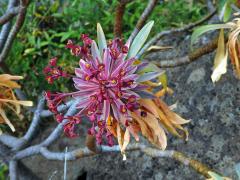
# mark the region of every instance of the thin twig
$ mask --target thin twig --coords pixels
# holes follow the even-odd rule
[[[27,9],[26,2],[22,0],[20,2],[19,10],[19,14],[18,14],[16,22],[13,28],[8,36],[7,40],[3,49],[0,55],[0,62],[3,62],[6,58],[10,50],[14,40],[15,39],[17,34],[21,28],[24,22],[26,13],[26,7]]]
[[[43,109],[44,105],[45,99],[42,95],[39,99],[38,103],[37,108],[34,113],[33,119],[31,123],[29,128],[28,129],[27,133],[25,134],[23,138],[27,141],[30,141],[33,137],[39,126],[40,122],[40,114]]]
[[[62,123],[58,124],[58,125],[54,130],[44,141],[37,145],[31,146],[27,148],[17,152],[16,154],[13,158],[16,160],[22,159],[26,157],[32,156],[32,155],[40,153],[41,148],[43,147],[47,147],[52,144],[52,143],[58,139],[63,131],[63,127],[68,121],[69,120],[64,120]],[[79,102],[79,99],[78,99],[74,101],[74,102],[68,110],[65,116],[71,116],[75,114],[77,110],[76,107],[76,106]]]
[[[216,38],[202,47],[199,48],[192,52],[191,52],[186,56],[181,57],[177,57],[172,59],[163,60],[159,60],[151,61],[152,62],[158,66],[164,68],[174,67],[183,65],[188,64],[196,60],[200,57],[204,55],[214,51],[217,47],[218,38]]]
[[[5,42],[8,36],[11,29],[11,21],[10,21],[5,24],[4,25],[1,30],[0,37],[0,54],[5,44]],[[19,1],[15,0],[9,0],[8,3],[7,11],[14,7],[17,3]]]
[[[17,180],[18,178],[17,162],[13,160],[11,162],[10,160],[9,167],[10,180]]]
[[[58,106],[57,110],[59,111],[57,112],[62,112],[69,108],[72,104],[73,104],[74,100],[71,100],[62,105]],[[51,111],[47,110],[42,110],[40,114],[41,117],[48,117],[53,115],[53,113]]]
[[[131,42],[135,37],[140,30],[142,28],[146,21],[149,16],[153,10],[156,5],[158,1],[156,0],[149,0],[149,2],[147,6],[139,19],[136,25],[136,26],[130,36],[128,40],[129,44],[131,44]]]
[[[9,22],[5,24],[4,24],[1,30],[0,37],[0,54],[4,46],[8,36],[11,29],[12,24],[13,23]]]
[[[44,99],[42,96],[39,100],[37,107],[34,113],[33,119],[27,132],[24,137],[20,138],[17,138],[13,136],[6,134],[4,134],[0,135],[0,142],[1,142],[11,148],[13,148],[14,151],[22,149],[23,147],[27,145],[34,135],[37,130],[41,119],[39,118],[43,117],[47,117],[53,114],[49,111],[45,110],[44,111],[42,110],[44,105]],[[70,107],[75,101],[73,100],[70,101],[65,104],[67,105],[62,105],[58,107],[59,112],[63,111]],[[61,128],[59,127],[58,129],[60,130]]]
[[[188,157],[182,153],[179,152],[174,150],[164,150],[164,151],[154,148],[150,148],[142,144],[129,144],[127,147],[126,151],[140,151],[151,157],[158,157],[171,158],[183,164],[191,167],[201,174],[205,176],[205,177],[209,177],[208,172],[213,170],[198,161]],[[119,152],[121,151],[118,145],[115,145],[111,147],[102,145],[98,147],[98,153],[95,153],[91,151],[87,148],[80,148],[70,152],[55,152],[49,151],[46,147],[42,147],[38,150],[40,151],[36,151],[31,155],[35,155],[40,154],[45,158],[49,160],[58,160],[63,161],[68,160],[75,160],[81,158],[92,156],[97,155],[95,154],[114,152]],[[26,157],[21,157],[24,158]]]
[[[68,151],[68,147],[66,147],[65,152],[64,166],[64,180],[67,180],[67,156],[66,156]]]
[[[28,129],[26,133],[23,137],[19,139],[18,144],[13,147],[13,149],[14,151],[19,150],[21,149],[29,143],[30,143],[30,142],[35,134],[37,133],[35,132],[39,130],[38,129],[41,119],[40,118],[40,114],[43,108],[45,100],[44,97],[41,96],[39,99],[37,107],[34,113],[34,115],[31,123],[29,128]]]
[[[155,44],[163,37],[167,35],[180,33],[191,29],[204,22],[208,20],[216,13],[216,9],[208,15],[206,16],[202,19],[198,21],[185,26],[180,28],[169,30],[163,31],[154,36],[152,39],[147,42],[137,55],[136,57],[137,59],[141,57],[147,50],[150,47]]]
[[[6,134],[5,135],[4,133],[0,135],[0,142],[4,144],[5,145],[6,145],[11,148],[12,148],[16,147],[19,143],[19,139],[13,136]]]
[[[75,160],[79,158],[91,156],[97,154],[91,151],[87,148],[83,148],[77,149],[73,151],[65,153],[61,152],[55,152],[49,151],[46,147],[42,147],[40,150],[40,154],[45,158],[49,160],[59,160],[64,161],[66,159],[68,161]]]
[[[60,137],[60,136],[63,131],[63,126],[69,121],[67,120],[63,120],[63,122],[59,124],[58,125],[54,130],[49,136],[49,137],[40,144],[43,146],[48,146],[53,143],[56,139]],[[80,100],[78,99],[76,100],[75,100],[73,104],[70,107],[65,115],[65,117],[74,115],[77,111],[76,105],[78,104]]]
[[[11,20],[14,16],[18,14],[20,9],[18,8],[20,7],[14,7],[9,10],[7,10],[7,11],[4,15],[0,17],[0,26],[6,23]]]
[[[10,148],[9,148],[4,144],[1,142],[0,143],[0,158],[1,162],[6,163],[4,164],[8,164],[10,161],[12,156],[12,152],[11,152]]]

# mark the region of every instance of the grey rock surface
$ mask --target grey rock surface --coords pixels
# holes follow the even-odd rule
[[[191,119],[190,123],[186,125],[189,131],[189,140],[187,143],[168,134],[168,145],[167,149],[174,149],[179,151],[206,164],[211,168],[235,180],[238,180],[234,167],[236,163],[240,161],[240,81],[235,78],[230,64],[227,72],[218,83],[213,84],[210,77],[212,70],[214,53],[203,56],[196,61],[190,64],[170,69],[166,69],[170,86],[175,91],[172,97],[168,96],[163,99],[170,105],[178,101],[177,108],[174,110],[187,119]],[[95,179],[118,180],[124,179],[137,180],[153,179],[160,180],[200,180],[205,178],[192,169],[171,159],[157,158],[151,158],[140,152],[132,152],[127,154],[128,159],[124,163],[120,153],[110,153],[82,159],[72,162],[68,162],[68,179],[86,179],[91,180]],[[35,156],[25,160],[24,163],[40,176],[43,179],[62,179],[64,162],[48,161],[39,156]],[[149,60],[156,60],[185,55],[189,51],[190,37],[186,34],[177,36],[167,37],[160,41],[159,45],[169,46],[170,45],[175,47],[173,50],[150,54],[145,58]],[[79,138],[74,140],[70,140],[63,137],[50,149],[64,152],[64,147],[68,146],[70,150],[80,146],[84,146],[84,137]],[[55,125],[55,123],[42,134],[42,138],[48,134]],[[205,43],[209,40],[205,38],[201,38],[198,45]],[[148,144],[144,139],[140,140]],[[83,130],[83,136],[86,132]]]

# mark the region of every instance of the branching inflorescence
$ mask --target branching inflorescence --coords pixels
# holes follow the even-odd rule
[[[170,110],[166,104],[157,97],[158,92],[155,94],[152,93],[154,88],[163,86],[164,84],[160,82],[152,82],[153,79],[163,76],[164,72],[151,63],[137,61],[135,57],[147,38],[154,23],[151,21],[143,27],[131,44],[128,42],[124,44],[122,39],[118,38],[111,40],[107,43],[101,25],[97,25],[98,45],[84,33],[81,37],[83,41],[83,46],[76,45],[70,39],[66,46],[71,52],[73,56],[80,57],[79,68],[75,68],[75,75],[69,75],[57,65],[57,58],[51,59],[48,66],[43,70],[49,83],[53,83],[53,81],[61,77],[72,77],[75,87],[77,91],[69,93],[54,93],[46,92],[45,95],[50,111],[55,114],[56,119],[60,124],[65,118],[67,121],[64,125],[64,131],[67,136],[74,137],[78,135],[76,131],[76,125],[81,123],[83,117],[88,117],[93,126],[87,131],[90,135],[95,136],[98,144],[103,144],[105,139],[110,147],[114,145],[113,137],[117,137],[119,145],[123,154],[130,140],[130,136],[134,137],[136,141],[139,141],[138,131],[149,139],[149,141],[161,149],[165,149],[167,144],[166,140],[165,129],[177,136],[187,138],[187,131],[180,125],[188,122]],[[77,105],[78,113],[73,116],[65,116],[57,111],[57,107],[65,101],[70,97],[80,100]],[[185,135],[179,133],[176,129],[183,131]]]

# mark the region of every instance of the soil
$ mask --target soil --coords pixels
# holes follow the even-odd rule
[[[235,164],[240,161],[240,85],[239,80],[235,78],[231,65],[229,63],[227,73],[223,75],[220,81],[213,85],[210,77],[212,72],[214,53],[203,56],[193,63],[179,67],[166,69],[170,87],[174,89],[174,96],[168,96],[163,99],[170,105],[177,102],[177,107],[175,111],[187,119],[191,119],[190,123],[186,125],[190,134],[188,143],[176,138],[168,134],[168,145],[167,149],[174,149],[200,161],[215,170],[235,180],[237,180],[237,175],[235,171]],[[108,180],[112,179],[116,180],[125,179],[135,180],[139,179],[172,180],[200,180],[205,178],[194,170],[171,159],[157,158],[152,158],[139,152],[131,152],[127,154],[127,161],[122,161],[122,157],[120,153],[111,153],[85,158],[72,162],[68,162],[68,170],[67,175],[69,180],[82,179],[93,180],[104,179]],[[147,56],[146,59],[151,60],[156,60],[186,55],[190,48],[190,35],[186,33],[176,36],[170,36],[166,37],[157,44],[167,46],[173,46],[173,50],[155,53]],[[35,156],[30,158],[25,159],[24,163],[43,179],[62,179],[64,162],[46,160],[40,156]],[[66,146],[70,150],[80,146],[84,147],[84,135],[82,137],[72,140],[68,139],[63,136],[51,149],[52,150],[64,152]],[[41,133],[41,137],[38,141],[46,137],[57,124],[53,123],[45,131]],[[209,37],[201,37],[197,45],[201,45],[209,41]],[[143,143],[150,145],[147,141],[142,138]],[[211,39],[214,34],[208,35]],[[85,134],[85,129],[82,134]]]

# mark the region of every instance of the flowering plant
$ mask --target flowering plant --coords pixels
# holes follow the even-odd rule
[[[131,44],[130,39],[124,44],[122,39],[116,38],[107,42],[101,26],[97,24],[97,33],[98,45],[84,33],[81,37],[84,46],[76,45],[70,39],[66,46],[71,52],[73,56],[80,57],[79,67],[75,69],[75,76],[70,75],[57,65],[57,58],[50,59],[48,66],[43,70],[49,83],[53,83],[53,81],[61,77],[72,77],[75,87],[77,91],[69,93],[54,93],[46,92],[46,96],[48,107],[55,115],[57,121],[61,123],[64,119],[64,131],[67,136],[75,138],[78,134],[76,131],[76,125],[82,121],[83,117],[87,117],[93,126],[88,130],[89,134],[95,136],[98,144],[102,144],[105,140],[111,146],[114,144],[113,137],[117,138],[120,149],[123,154],[130,140],[130,136],[134,137],[136,141],[139,141],[138,133],[140,132],[153,144],[162,149],[165,149],[167,145],[166,130],[177,136],[187,138],[188,133],[181,125],[189,122],[182,118],[171,110],[159,97],[170,89],[163,82],[164,72],[156,66],[147,62],[141,62],[135,58],[148,36],[153,25],[153,20],[145,25],[135,38]],[[78,113],[74,116],[64,117],[62,113],[58,112],[57,106],[65,102],[68,97],[72,97],[78,99],[77,109],[79,109]],[[155,89],[164,86],[162,90],[153,93]],[[157,78],[157,82],[150,81]],[[182,131],[184,133],[179,133],[177,129]]]
[[[13,91],[13,89],[18,88],[20,88],[20,85],[14,81],[12,80],[17,80],[22,79],[22,76],[14,76],[7,74],[1,74],[0,77],[0,124],[5,123],[10,127],[12,131],[15,131],[15,128],[7,117],[6,115],[6,111],[7,109],[11,110],[18,116],[19,116],[20,110],[20,105],[28,106],[32,106],[32,102],[30,101],[23,101],[17,100]],[[2,132],[0,128],[0,130],[0,135]]]

